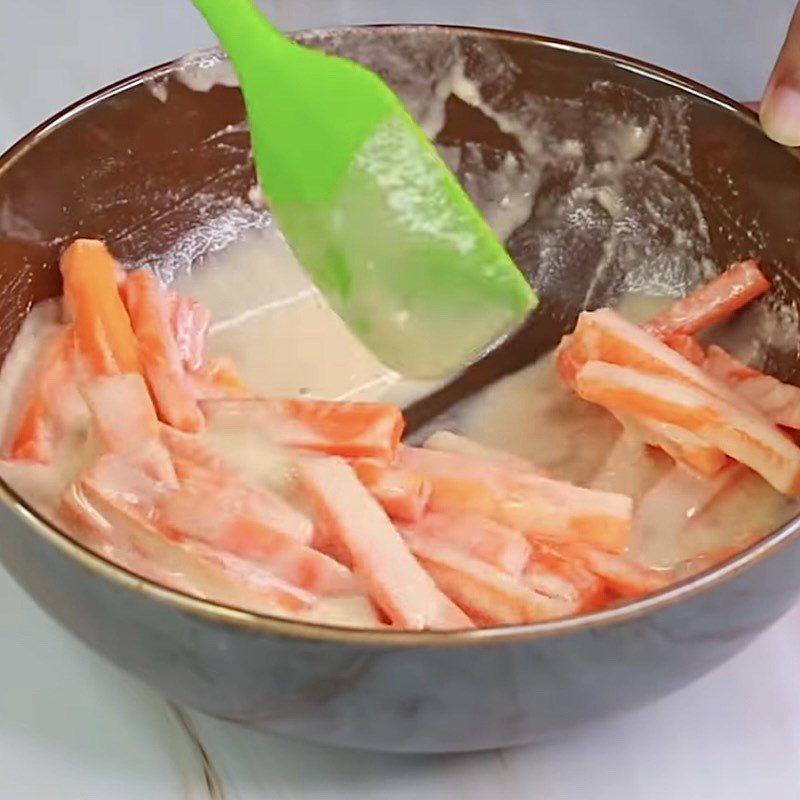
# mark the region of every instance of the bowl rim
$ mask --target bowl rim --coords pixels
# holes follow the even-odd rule
[[[385,648],[469,647],[493,644],[526,642],[569,633],[580,633],[625,623],[667,608],[717,587],[783,549],[800,536],[800,514],[727,560],[642,598],[598,611],[555,620],[520,625],[453,631],[402,631],[387,629],[357,629],[300,621],[252,612],[171,589],[132,572],[83,546],[42,516],[0,477],[0,501],[28,528],[90,572],[119,586],[205,620],[287,638]],[[587,45],[525,32],[479,27],[425,24],[374,24],[301,30],[292,34],[300,39],[341,35],[371,35],[396,32],[407,36],[419,31],[451,36],[463,33],[504,41],[522,41],[611,61],[615,66],[695,96],[732,113],[748,125],[758,126],[756,114],[740,103],[693,80],[635,58]],[[127,76],[90,94],[52,115],[0,154],[0,180],[7,169],[45,137],[92,107],[132,88],[163,79],[180,68],[185,59],[207,54],[225,55],[212,46]],[[799,157],[786,147],[789,157]]]

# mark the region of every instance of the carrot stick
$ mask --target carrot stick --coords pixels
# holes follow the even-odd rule
[[[562,382],[567,386],[572,387],[574,383],[574,379],[581,365],[585,362],[586,358],[585,354],[576,352],[572,335],[565,335],[561,340],[556,350],[555,360],[557,373]]]
[[[319,597],[313,607],[300,617],[306,621],[342,627],[357,628],[381,628],[386,627],[381,621],[376,609],[367,596],[361,595],[350,597]]]
[[[576,586],[567,579],[563,574],[549,569],[536,562],[532,562],[526,571],[523,580],[524,584],[538,594],[544,595],[560,605],[558,617],[570,616],[581,612],[583,603],[580,593]]]
[[[502,503],[508,492],[506,474],[497,468],[486,465],[459,455],[403,445],[400,449],[397,460],[397,467],[425,476],[432,488],[427,511],[448,514],[467,514],[492,519],[502,523]]]
[[[368,460],[355,460],[352,465],[359,479],[392,519],[403,522],[416,522],[422,517],[429,501],[431,490],[430,482],[425,476],[415,472],[385,465],[379,462]]]
[[[781,492],[790,495],[800,492],[800,449],[768,421],[756,413],[751,413],[697,388],[672,379],[645,374],[631,368],[599,362],[588,362],[576,375],[576,390],[581,397],[616,411],[632,412],[648,418],[685,428],[721,450],[733,459],[750,467]]]
[[[287,447],[349,458],[371,458],[389,461],[395,455],[405,423],[399,408],[388,404],[360,402],[336,402],[280,398],[254,398],[240,400],[212,399],[201,401],[201,407],[210,420],[230,421],[242,426],[252,426],[263,433],[270,442]]]
[[[664,338],[664,342],[672,349],[679,353],[685,358],[696,366],[702,367],[706,356],[704,349],[696,339],[691,336],[684,334],[673,334]]]
[[[73,357],[74,347],[74,331],[71,325],[56,331],[45,345],[30,379],[23,388],[23,406],[14,428],[13,434],[5,449],[7,458],[14,460],[26,460],[46,464],[51,462],[53,457],[55,410],[59,402],[74,383]]]
[[[193,299],[173,292],[166,292],[166,298],[167,306],[172,334],[177,346],[179,356],[183,364],[190,370],[198,370],[204,365],[206,344],[211,320],[211,313],[208,307]]]
[[[255,564],[230,557],[202,544],[171,541],[152,521],[163,489],[118,455],[106,455],[84,474],[63,498],[66,508],[83,521],[95,526],[106,538],[107,544],[99,550],[132,571],[177,590],[255,612],[295,617],[312,608],[317,600],[313,594],[279,579],[268,570]]]
[[[231,359],[224,356],[220,356],[208,360],[197,369],[188,372],[188,379],[194,393],[198,398],[207,399],[233,398],[238,399],[252,397],[252,393],[248,389]]]
[[[212,539],[222,537],[224,530],[232,548],[236,547],[239,554],[249,556],[245,551],[250,543],[254,544],[254,558],[261,552],[259,529],[265,529],[265,540],[275,533],[305,546],[312,541],[314,533],[312,521],[277,494],[262,486],[253,486],[219,468],[176,457],[175,466],[181,480],[181,488],[166,500],[173,526],[184,534]]]
[[[631,500],[623,495],[588,489],[533,474],[520,474],[462,456],[433,450],[403,446],[398,457],[399,466],[425,474],[431,480],[432,490],[429,510],[447,513],[468,513],[486,517],[523,532],[527,537],[548,536],[558,539],[575,539],[584,540],[615,551],[627,548],[632,509]]]
[[[604,581],[588,569],[559,545],[549,540],[534,540],[531,542],[533,549],[533,555],[524,577],[527,583],[533,581],[533,587],[541,586],[538,591],[544,590],[540,583],[541,571],[559,576],[578,593],[578,612],[585,612],[597,609],[605,605],[607,598],[607,589]]]
[[[725,468],[730,462],[728,457],[718,448],[708,443],[697,435],[683,428],[656,420],[618,411],[614,414],[631,434],[647,444],[661,449],[677,462],[706,477],[713,477]]]
[[[771,286],[769,279],[763,274],[757,261],[750,259],[733,265],[714,279],[698,288],[647,323],[644,328],[656,337],[663,338],[673,334],[691,335],[723,320],[766,292]]]
[[[489,519],[471,515],[452,515],[433,513],[426,515],[415,524],[401,526],[403,537],[435,541],[458,550],[514,577],[519,577],[530,559],[531,553],[531,546],[523,535],[515,530]]]
[[[285,530],[295,524],[294,515],[301,516],[292,507],[270,502],[266,515],[263,496],[249,496],[234,484],[227,487],[189,483],[165,496],[159,506],[159,524],[182,541],[201,543],[242,560],[263,565],[280,579],[318,595],[353,595],[361,592],[361,586],[350,570],[322,553],[303,544]]]
[[[81,479],[78,485],[95,496],[100,496],[134,520],[153,526],[163,536],[178,541],[186,551],[207,561],[214,561],[244,584],[261,570],[268,569],[268,575],[283,584],[320,595],[351,596],[361,593],[361,587],[351,572],[338,563],[264,523],[257,501],[249,505],[249,500],[235,483],[221,481],[212,486],[184,486],[177,490],[169,489],[154,481],[119,456],[103,456]]]
[[[583,365],[592,360],[636,368],[642,372],[669,377],[703,389],[734,403],[744,405],[746,401],[736,396],[725,386],[661,341],[609,309],[581,313],[574,332],[564,347],[569,357],[570,370],[566,373],[574,388],[575,378]],[[615,413],[623,424],[637,436],[650,444],[661,448],[676,460],[705,475],[713,475],[725,466],[727,459],[719,449],[688,432],[652,419],[633,418],[630,414],[620,414],[618,408]]]
[[[641,372],[671,378],[702,389],[736,404],[745,404],[730,389],[676,352],[659,339],[609,309],[600,309],[596,311],[582,313],[570,340],[569,354],[575,368],[575,375],[587,361],[599,361],[633,368]]]
[[[356,572],[365,582],[373,600],[395,626],[411,630],[468,628],[473,626],[469,620],[436,586],[431,578],[413,557],[405,543],[384,512],[359,481],[353,470],[340,458],[322,458],[308,461],[300,467],[299,477],[301,486],[312,503],[319,523],[348,551]]]
[[[277,609],[267,612],[302,620],[322,599],[309,590],[278,575],[271,564],[259,563],[249,559],[245,559],[197,540],[185,540],[179,544],[186,552],[207,565],[211,564],[222,569],[237,586],[239,595],[244,591],[262,593],[278,605]],[[223,598],[222,602],[231,603],[235,593],[230,599]]]
[[[148,270],[140,269],[129,274],[122,287],[122,294],[133,326],[146,379],[160,418],[169,424],[184,431],[194,432],[203,429],[204,420],[196,399],[190,391],[176,341],[171,328],[166,294],[153,275]]]
[[[703,367],[708,373],[722,381],[777,424],[800,431],[800,388],[782,382],[778,379],[750,367],[740,362],[720,347],[713,345],[708,348]]]
[[[200,467],[204,467],[218,472],[225,471],[225,460],[222,455],[212,448],[208,446],[201,435],[185,433],[161,422],[159,426],[162,441],[175,462],[181,460]]]
[[[563,608],[559,602],[535,591],[503,572],[490,566],[482,561],[468,556],[451,547],[427,539],[414,537],[409,541],[412,551],[419,561],[432,576],[440,590],[480,625],[509,625],[529,623],[551,619],[562,614]]]
[[[96,240],[78,239],[65,250],[60,263],[67,306],[73,319],[77,352],[81,358],[81,365],[91,375],[111,375],[130,372],[142,372],[138,348],[128,315],[119,294],[117,282],[118,266],[102,242]]]
[[[581,562],[611,587],[615,593],[624,597],[636,597],[659,591],[667,587],[673,580],[669,574],[651,569],[630,559],[582,544],[572,544],[565,551]]]
[[[142,376],[136,373],[124,374],[97,378],[83,385],[83,394],[104,451],[126,457],[151,477],[173,487],[178,482],[169,453],[160,438],[160,429],[153,405]]]
[[[153,523],[157,513],[157,506],[167,487],[147,474],[123,456],[113,453],[107,453],[100,456],[88,469],[83,472],[75,483],[80,492],[71,492],[67,494],[73,502],[83,492],[89,497],[100,497],[123,512],[132,520],[149,523]]]

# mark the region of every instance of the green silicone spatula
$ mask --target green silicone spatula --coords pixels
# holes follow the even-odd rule
[[[389,87],[376,75],[356,63],[298,45],[281,34],[249,0],[194,0],[230,57],[240,81],[248,113],[254,156],[261,187],[284,235],[309,274],[350,328],[384,363],[411,377],[437,377],[459,370],[520,323],[537,302],[531,288],[433,146]]]

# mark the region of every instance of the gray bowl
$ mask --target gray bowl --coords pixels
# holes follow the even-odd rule
[[[229,720],[317,742],[397,752],[467,751],[533,742],[558,735],[579,723],[642,705],[677,690],[727,659],[787,610],[800,590],[800,527],[795,520],[722,565],[638,602],[575,618],[529,626],[456,633],[361,632],[283,621],[205,602],[150,584],[88,552],[46,522],[7,486],[1,486],[0,559],[42,607],[97,651],[164,693],[171,700]],[[800,205],[800,163],[792,153],[766,141],[749,111],[703,87],[635,61],[588,48],[514,33],[431,27],[384,27],[305,34],[308,42],[360,59],[385,74],[426,122],[497,225],[513,232],[507,244],[542,296],[542,310],[508,355],[468,372],[452,395],[520,366],[556,343],[582,306],[611,302],[626,289],[682,291],[702,277],[707,267],[756,253],[776,282],[779,301],[790,310],[800,297],[797,209]],[[0,352],[5,353],[31,303],[60,292],[57,257],[63,244],[75,235],[103,237],[125,262],[177,272],[265,221],[265,211],[251,201],[254,182],[241,97],[217,55],[205,54],[128,79],[73,106],[31,133],[0,159]],[[798,352],[765,339],[769,369],[785,379],[798,379]],[[752,337],[762,336],[763,308],[752,310]],[[516,198],[512,209],[498,201],[507,190]]]

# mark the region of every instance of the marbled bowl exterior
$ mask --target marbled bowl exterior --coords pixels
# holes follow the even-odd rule
[[[1,487],[0,560],[39,604],[86,643],[173,700],[216,716],[296,737],[343,746],[403,752],[466,751],[526,743],[554,737],[580,723],[641,705],[678,689],[731,656],[790,607],[800,590],[800,535],[795,521],[723,566],[646,600],[580,618],[542,625],[454,634],[412,634],[335,630],[258,617],[184,597],[140,580],[91,554],[36,517],[7,487]],[[247,201],[253,182],[239,90],[219,85],[203,93],[185,87],[171,64],[102,92],[42,126],[0,159],[0,352],[5,352],[31,302],[59,293],[57,255],[64,242],[76,235],[103,237],[124,261],[181,268],[248,226],[263,224],[261,212]],[[746,218],[759,226],[758,251],[789,297],[799,294],[796,210],[800,205],[800,163],[791,152],[765,142],[747,111],[701,87],[623,58],[527,36],[460,29],[386,27],[310,35],[322,44],[363,57],[374,66],[432,47],[496,48],[518,66],[510,92],[535,92],[552,97],[581,97],[600,80],[613,88],[602,95],[610,110],[630,99],[630,90],[647,98],[685,96],[693,171],[717,260],[723,264],[755,246],[735,220]],[[567,300],[545,295],[536,347],[550,347],[575,318],[589,276],[578,258],[565,280]],[[443,133],[502,146],[502,134],[455,109]],[[782,356],[772,366],[785,377],[798,377],[797,358]],[[525,269],[524,242],[514,254]],[[229,220],[208,233],[211,218]]]

